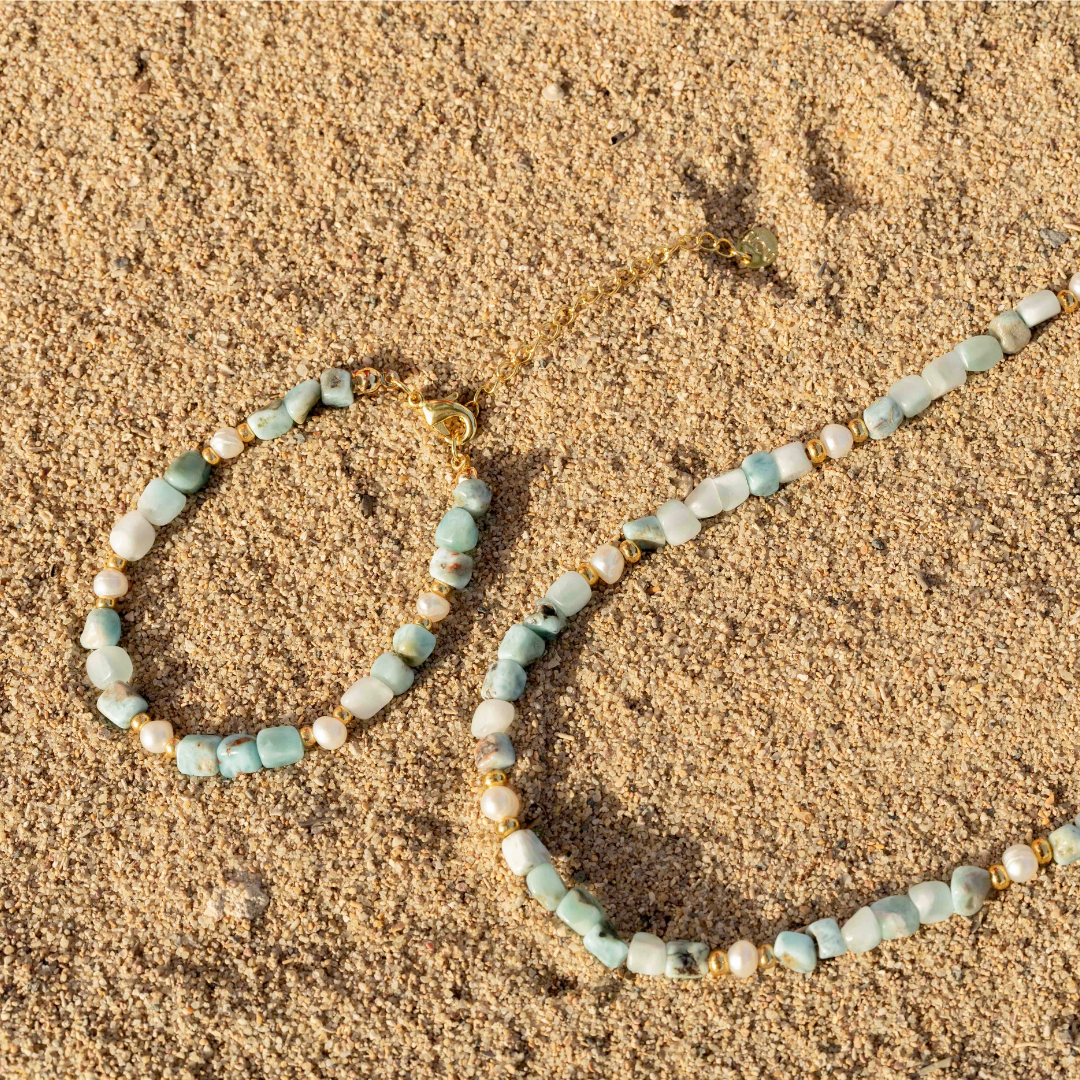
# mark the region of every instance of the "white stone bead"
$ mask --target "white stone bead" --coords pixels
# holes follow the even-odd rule
[[[517,816],[521,806],[520,797],[510,788],[503,785],[494,785],[485,789],[480,799],[480,810],[485,817],[493,821],[501,821]]]
[[[750,494],[748,479],[742,469],[738,468],[727,472],[713,479],[720,498],[722,511],[731,511],[746,501]]]
[[[1018,883],[1024,883],[1033,879],[1038,873],[1038,861],[1033,849],[1027,844],[1015,844],[1006,849],[1002,857],[1002,862],[1011,880]]]
[[[841,932],[850,953],[861,953],[869,951],[881,944],[882,936],[881,927],[874,913],[869,906],[864,906],[842,925]]]
[[[786,484],[807,475],[812,470],[812,464],[806,452],[804,442],[791,442],[772,451],[772,456],[776,462],[779,471],[781,484]]]
[[[713,478],[705,478],[691,492],[683,502],[698,519],[705,519],[714,516],[720,513],[722,509],[720,495]]]
[[[591,597],[591,588],[584,576],[576,571],[567,571],[558,578],[548,590],[545,599],[554,605],[563,618],[568,618],[580,612],[588,603]]]
[[[417,598],[416,609],[419,615],[427,618],[434,622],[438,622],[445,618],[450,612],[450,602],[444,597],[432,592],[424,592]]]
[[[107,568],[100,571],[93,580],[93,591],[96,596],[118,598],[127,594],[129,587],[128,579],[125,574],[118,570]]]
[[[599,547],[589,559],[589,564],[596,572],[602,581],[608,584],[615,584],[621,577],[625,568],[625,560],[619,549],[615,545],[606,544]]]
[[[87,657],[86,670],[91,682],[100,689],[105,689],[114,682],[118,681],[126,683],[130,682],[133,674],[133,666],[127,651],[120,646],[114,645],[94,650]]]
[[[161,754],[165,752],[166,745],[173,736],[173,728],[170,722],[163,720],[153,720],[144,724],[139,733],[140,743],[147,752],[154,754]]]
[[[840,459],[847,455],[854,446],[854,438],[852,432],[845,426],[837,424],[828,424],[821,431],[820,438],[826,449],[828,456],[832,459]]]
[[[1035,327],[1043,322],[1060,314],[1061,306],[1056,296],[1052,291],[1045,289],[1036,292],[1025,298],[1017,304],[1015,309],[1029,329]]]
[[[913,374],[904,377],[892,384],[889,388],[887,394],[900,408],[906,418],[910,418],[919,414],[927,408],[933,399],[933,394],[929,383],[921,375]]]
[[[317,744],[324,749],[333,750],[340,748],[346,742],[348,733],[346,725],[340,720],[333,716],[321,716],[315,720],[311,727]]]
[[[965,384],[967,372],[960,354],[953,350],[930,362],[922,371],[922,376],[930,388],[932,399],[936,400],[948,392]]]
[[[480,739],[497,732],[505,732],[511,727],[516,715],[516,710],[512,702],[498,699],[489,699],[481,702],[476,709],[473,716],[471,727],[471,734],[476,738]]]
[[[650,976],[660,976],[666,974],[667,950],[665,941],[649,933],[637,932],[631,940],[626,962],[627,969],[634,974]]]
[[[147,554],[154,542],[156,535],[154,527],[137,509],[126,514],[117,521],[110,534],[109,541],[112,552],[131,562],[137,561]]]
[[[552,861],[546,848],[532,830],[518,830],[504,839],[501,846],[504,858],[512,873],[518,876],[524,876],[537,866]]]
[[[363,720],[371,718],[393,698],[392,689],[376,677],[365,676],[354,683],[346,690],[341,699],[342,706],[356,717]]]
[[[235,428],[224,428],[216,431],[210,440],[210,447],[223,459],[231,459],[240,455],[244,448],[244,444]]]
[[[1080,272],[1073,274],[1068,283],[1068,291],[1072,292],[1074,296],[1080,299]]]
[[[674,546],[685,543],[697,536],[701,528],[700,521],[683,502],[676,500],[668,500],[657,509],[656,514],[668,544]]]
[[[759,958],[758,948],[751,940],[741,940],[734,943],[727,951],[727,955],[730,975],[736,978],[741,979],[750,978],[758,968]]]

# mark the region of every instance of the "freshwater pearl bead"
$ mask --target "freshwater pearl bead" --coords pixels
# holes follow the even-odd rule
[[[346,725],[340,720],[332,716],[320,716],[312,725],[313,734],[318,745],[324,749],[331,750],[339,749],[346,742],[348,733]]]
[[[543,863],[531,870],[526,877],[526,886],[530,897],[534,898],[548,911],[554,912],[563,898],[568,893],[566,887],[558,873],[550,863]]]
[[[1003,354],[1012,355],[1022,350],[1031,341],[1031,330],[1015,310],[1008,310],[994,317],[989,324],[987,333],[999,341]]]
[[[516,817],[521,807],[520,797],[510,788],[503,785],[495,785],[484,790],[480,800],[480,810],[485,817],[493,821],[501,821],[512,817]]]
[[[354,392],[352,388],[352,379],[349,371],[342,369],[327,369],[320,375],[320,389],[322,404],[328,407],[343,408],[351,406],[354,401]]]
[[[349,712],[359,719],[364,720],[371,718],[393,698],[393,692],[387,685],[377,678],[367,676],[358,680],[346,690],[341,699],[341,705]]]
[[[750,494],[750,490],[746,474],[740,467],[726,472],[713,479],[720,499],[722,511],[731,511],[746,501]]]
[[[210,440],[210,446],[222,459],[227,460],[235,458],[241,454],[245,445],[235,428],[224,428],[216,431]]]
[[[516,714],[515,706],[509,701],[498,699],[482,700],[474,712],[471,724],[471,733],[474,737],[479,739],[496,732],[500,732],[508,730],[514,721]]]
[[[1080,272],[1078,272],[1073,274],[1068,283],[1067,289],[1078,299],[1080,299]]]
[[[780,447],[773,451],[772,455],[777,464],[781,484],[789,483],[806,475],[812,470],[812,464],[806,452],[805,444],[801,442],[791,442]]]
[[[493,732],[478,741],[475,751],[474,758],[477,771],[482,774],[497,770],[501,771],[512,767],[517,759],[512,742],[504,732]]]
[[[281,725],[263,729],[256,735],[256,743],[259,757],[264,767],[268,769],[285,767],[299,762],[304,756],[303,740],[298,730],[290,725]]]
[[[857,911],[843,926],[841,931],[849,952],[858,954],[872,950],[879,945],[882,939],[881,927],[876,917],[870,907],[864,906]]]
[[[870,906],[881,928],[881,936],[884,941],[893,940],[909,936],[919,929],[920,919],[917,907],[908,895],[895,895],[876,901]]]
[[[299,424],[305,421],[313,407],[321,401],[321,386],[318,380],[311,379],[302,382],[288,391],[283,400],[285,410],[294,423]]]
[[[434,623],[445,619],[450,611],[450,603],[445,597],[433,592],[424,592],[418,597],[416,603],[416,609],[419,616],[427,618]]]
[[[505,838],[501,845],[503,856],[511,872],[517,876],[524,877],[537,866],[551,861],[547,849],[532,830],[519,829]]]
[[[966,369],[962,358],[958,352],[953,350],[935,359],[925,366],[921,374],[931,391],[931,396],[934,401],[951,390],[964,386],[966,379]]]
[[[180,740],[175,756],[178,771],[185,775],[200,777],[214,776],[218,773],[217,747],[221,740],[220,736],[191,734]]]
[[[758,497],[768,497],[778,492],[780,481],[779,467],[773,455],[767,452],[756,452],[746,457],[741,466],[747,480],[750,492]]]
[[[1053,854],[1054,862],[1059,865],[1068,865],[1080,859],[1080,829],[1074,824],[1068,823],[1052,831],[1047,838],[1050,844]]]
[[[96,649],[87,656],[86,670],[91,682],[100,689],[105,689],[114,681],[129,682],[133,673],[133,666],[129,656],[122,647],[114,645]]]
[[[1054,292],[1044,289],[1036,292],[1025,298],[1016,305],[1016,311],[1029,328],[1033,328],[1043,322],[1060,314],[1061,306]]]
[[[717,490],[715,480],[707,477],[698,484],[684,500],[685,505],[699,519],[711,518],[722,511],[720,496]]]
[[[530,665],[543,655],[545,648],[545,640],[523,624],[514,624],[507,631],[498,647],[497,656],[498,660],[511,660],[524,667]]]
[[[415,676],[413,669],[407,664],[395,652],[384,652],[373,663],[370,669],[370,675],[386,684],[396,696],[403,694],[412,686]]]
[[[556,908],[556,916],[573,931],[583,936],[595,925],[607,917],[602,907],[589,891],[581,887],[575,887],[567,892]]]
[[[154,542],[156,535],[154,527],[137,509],[126,514],[117,521],[110,533],[109,544],[114,553],[131,562],[137,561],[147,554]]]
[[[104,569],[97,574],[93,581],[93,591],[96,596],[118,598],[127,594],[129,587],[128,579],[123,572],[113,569]]]
[[[263,440],[270,440],[279,437],[292,429],[294,423],[285,406],[284,399],[278,399],[267,407],[252,414],[248,417],[246,422],[257,437]]]
[[[490,507],[492,496],[490,487],[482,480],[475,478],[461,480],[454,489],[452,496],[452,505],[456,508],[462,508],[469,512],[474,519],[478,519],[485,515]]]
[[[471,579],[474,565],[474,560],[470,555],[439,547],[434,554],[429,567],[430,577],[459,590],[464,589]]]
[[[596,549],[589,560],[589,564],[606,584],[614,584],[620,579],[625,569],[625,558],[615,545],[605,544]]]
[[[781,966],[798,973],[811,973],[817,966],[817,956],[814,940],[806,934],[787,931],[778,934],[773,947],[774,954]]]
[[[147,710],[149,704],[141,695],[125,682],[113,681],[98,698],[96,704],[99,712],[119,728],[126,730],[130,728],[132,719]]]
[[[828,456],[832,459],[839,459],[845,457],[853,448],[854,438],[849,428],[838,424],[828,424],[820,431],[820,438],[825,446]]]
[[[1024,883],[1034,879],[1038,871],[1038,861],[1032,848],[1026,844],[1015,844],[1006,849],[1002,857],[1002,862],[1011,880],[1017,883]]]
[[[970,917],[981,909],[992,888],[988,871],[980,867],[962,866],[955,869],[951,878],[951,889],[954,909],[957,914]]]
[[[748,940],[738,940],[727,951],[729,972],[734,978],[743,979],[751,977],[758,968],[759,960],[759,952],[754,943]]]
[[[147,483],[137,502],[137,509],[154,527],[163,527],[176,518],[185,508],[187,496],[163,478],[155,478]]]
[[[479,538],[478,528],[472,515],[465,508],[455,507],[445,513],[435,530],[435,542],[441,548],[460,553],[469,552],[476,548]]]
[[[898,404],[905,417],[910,418],[916,416],[927,408],[933,399],[932,391],[929,384],[921,375],[911,374],[893,383],[888,389],[887,396]]]
[[[625,539],[634,542],[642,551],[653,551],[661,549],[666,546],[667,541],[659,520],[654,514],[625,523],[622,528],[622,534]]]
[[[164,754],[167,743],[173,738],[173,728],[170,722],[163,720],[152,720],[142,726],[139,732],[139,738],[143,749],[152,754]]]
[[[682,501],[670,500],[661,505],[656,512],[656,517],[660,522],[667,544],[675,546],[685,543],[694,538],[701,532],[701,522]]]
[[[251,774],[262,770],[264,766],[258,752],[257,737],[246,733],[236,733],[225,736],[217,745],[216,750],[219,774],[228,780],[242,774]]]
[[[568,571],[561,575],[548,589],[544,599],[555,606],[561,616],[566,620],[581,611],[588,603],[591,597],[591,588],[583,575],[576,571]]]
[[[1002,360],[1004,355],[1001,345],[996,338],[989,335],[978,335],[968,339],[956,346],[954,350],[960,357],[966,371],[984,372],[989,370]]]
[[[93,650],[108,646],[117,645],[121,636],[121,622],[118,614],[113,608],[95,608],[88,612],[80,639],[80,644],[84,649]]]
[[[211,467],[198,451],[185,451],[165,469],[164,480],[178,491],[188,495],[193,494],[202,489],[208,481],[212,471]]]
[[[635,974],[646,976],[660,976],[665,974],[667,962],[667,948],[665,942],[657,936],[639,931],[631,938],[626,962],[628,970]]]
[[[815,941],[817,948],[817,954],[820,959],[828,959],[844,955],[847,951],[847,946],[837,920],[833,918],[824,918],[816,921],[809,926],[806,931]]]
[[[951,887],[944,882],[932,880],[919,883],[908,889],[908,895],[917,909],[921,925],[931,925],[944,921],[953,915],[955,911]]]
[[[586,950],[608,969],[616,969],[624,963],[628,953],[628,946],[619,937],[614,925],[607,920],[603,920],[588,931],[583,937],[582,943]]]
[[[863,413],[863,420],[871,439],[879,440],[893,434],[903,420],[903,413],[898,404],[886,395],[875,400]]]

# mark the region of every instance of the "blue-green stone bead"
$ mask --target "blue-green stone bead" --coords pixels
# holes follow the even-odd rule
[[[392,645],[393,651],[409,666],[415,668],[424,663],[434,650],[437,638],[428,630],[415,622],[399,627],[393,636]]]
[[[164,478],[154,478],[148,482],[137,502],[137,509],[155,527],[160,528],[174,520],[184,509],[187,497],[184,493]],[[203,460],[204,467],[209,470],[209,465]]]
[[[654,514],[624,523],[622,533],[625,539],[634,543],[642,550],[658,550],[666,546],[667,540],[659,519]]]
[[[523,625],[546,641],[551,641],[565,628],[567,621],[560,613],[555,605],[545,600],[539,600],[536,605],[535,611],[523,620]]]
[[[972,916],[981,909],[992,888],[988,871],[980,867],[962,866],[954,870],[950,883],[955,913],[964,916]]]
[[[582,936],[606,918],[606,914],[597,900],[584,888],[576,887],[569,890],[556,907],[555,913],[562,922],[575,932]]]
[[[126,730],[130,728],[131,720],[137,715],[146,711],[148,707],[147,701],[136,691],[125,682],[115,681],[109,685],[97,699],[97,709],[116,726]]]
[[[516,701],[524,691],[527,680],[525,669],[514,660],[498,660],[488,667],[482,687],[481,694],[482,699],[497,699],[509,701]]]
[[[258,752],[256,736],[244,733],[234,733],[223,738],[218,744],[216,751],[220,776],[231,779],[238,775],[255,773],[264,767]]]
[[[284,767],[298,762],[304,757],[304,746],[299,732],[294,726],[282,725],[260,730],[256,737],[256,744],[259,757],[264,767],[268,769]]]
[[[605,918],[591,927],[583,937],[583,945],[601,964],[610,969],[617,969],[625,962],[628,952],[628,945],[621,940],[613,924]]]
[[[435,531],[435,542],[440,547],[452,551],[462,553],[472,551],[477,546],[479,535],[475,521],[469,511],[463,508],[455,507],[448,511],[440,521]]]
[[[119,644],[121,635],[121,623],[119,615],[116,610],[109,608],[95,608],[88,612],[80,639],[81,646],[85,649],[91,650]]]
[[[847,946],[836,918],[824,918],[816,921],[807,927],[807,932],[816,942],[818,958],[823,959],[828,959],[844,955],[847,951]]]
[[[998,341],[1004,354],[1013,355],[1021,351],[1031,340],[1031,330],[1016,310],[1009,310],[1001,313],[991,320],[987,328],[987,333]]]
[[[185,775],[200,777],[214,776],[218,773],[217,747],[221,740],[217,735],[197,735],[193,734],[183,737],[176,749],[176,762],[178,770]]]
[[[771,453],[762,451],[747,456],[743,461],[741,467],[746,477],[749,488],[752,494],[761,497],[771,496],[778,491],[780,484],[780,476],[778,463]]]
[[[482,774],[509,769],[516,763],[516,752],[510,739],[505,732],[495,731],[478,740],[475,750],[474,758],[477,771]]]
[[[916,906],[921,925],[931,925],[944,921],[954,914],[953,896],[950,886],[944,882],[931,880],[915,884],[908,891],[908,896]]]
[[[544,638],[524,624],[514,624],[507,630],[498,648],[497,656],[499,660],[512,660],[524,667],[534,662],[542,656],[546,647]]]
[[[814,940],[807,934],[785,931],[777,936],[773,948],[774,953],[781,966],[798,973],[810,973],[816,968],[817,956]]]
[[[352,387],[352,378],[349,371],[342,369],[327,369],[321,375],[320,379],[321,401],[326,407],[343,408],[351,406],[354,401],[354,393]]]
[[[474,560],[469,554],[455,552],[440,546],[434,554],[429,567],[429,572],[432,578],[445,583],[458,590],[464,589],[471,579],[474,565]]]
[[[551,863],[543,863],[531,870],[526,877],[526,885],[529,895],[536,900],[548,911],[555,911],[561,901],[567,894],[567,889],[560,876]]]
[[[306,420],[313,407],[321,401],[321,383],[317,380],[312,379],[302,382],[288,391],[283,401],[286,412],[295,424],[301,424]]]
[[[278,399],[269,406],[250,415],[247,419],[247,424],[259,439],[268,440],[279,437],[294,427],[294,422],[285,407],[284,399]]]
[[[920,928],[920,917],[917,907],[908,895],[893,895],[874,902],[870,906],[881,928],[882,941],[894,940],[912,935]]]
[[[189,495],[197,492],[203,488],[211,475],[211,467],[197,451],[186,451],[171,463],[164,472],[164,480],[179,492]]]
[[[701,942],[677,940],[667,942],[667,959],[665,973],[666,977],[679,980],[704,978],[708,971],[708,946]]]
[[[412,668],[408,665],[394,652],[383,652],[371,666],[370,675],[382,682],[392,691],[395,696],[403,694],[412,686],[415,676]]]
[[[1055,863],[1061,865],[1068,865],[1080,858],[1080,829],[1074,824],[1070,823],[1062,826],[1051,832],[1048,837]]]
[[[886,395],[877,399],[863,411],[863,419],[870,437],[875,440],[880,440],[892,434],[898,427],[904,418],[902,408],[892,399]]]
[[[966,371],[984,372],[989,370],[1002,360],[1004,355],[1000,342],[994,337],[989,335],[978,335],[968,339],[956,346],[954,350],[960,357]]]
[[[473,478],[460,481],[453,491],[452,502],[453,507],[465,509],[475,519],[481,518],[489,509],[492,498],[491,488],[482,480]]]

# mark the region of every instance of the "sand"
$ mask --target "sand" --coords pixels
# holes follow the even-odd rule
[[[554,578],[635,517],[746,456],[843,420],[1023,296],[1080,270],[1078,7],[1067,5],[264,5],[6,4],[0,11],[0,301],[4,398],[0,421],[0,786],[0,1075],[7,1077],[718,1077],[1078,1077],[1078,869],[1052,868],[983,909],[815,973],[683,984],[609,975],[522,894],[479,815],[468,720],[498,639]],[[591,606],[534,667],[517,732],[516,785],[564,877],[589,883],[621,929],[728,944],[833,916],[1043,833],[1080,811],[1076,749],[1080,551],[1080,315],[1043,328],[1029,347],[879,443],[709,525],[697,542],[649,559]],[[473,584],[458,599],[416,687],[334,752],[232,783],[189,780],[96,718],[78,637],[112,522],[170,459],[332,363],[390,366],[430,397],[469,391],[531,326],[630,254],[690,229],[735,236],[755,221],[777,231],[781,258],[763,274],[688,254],[631,295],[594,309],[580,333],[530,367],[485,413],[474,459],[496,491]],[[448,493],[444,450],[394,398],[327,414],[223,468],[134,571],[124,637],[154,711],[185,731],[233,732],[325,713],[410,616]]]

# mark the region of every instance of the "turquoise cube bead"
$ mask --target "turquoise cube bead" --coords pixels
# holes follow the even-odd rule
[[[523,620],[523,625],[546,641],[551,641],[564,630],[567,622],[555,605],[545,600],[539,600],[536,605],[535,611]]]
[[[512,660],[524,667],[534,662],[542,656],[546,648],[544,638],[524,624],[515,624],[508,629],[499,646],[497,656],[499,660]]]
[[[185,775],[200,777],[214,776],[218,773],[217,747],[221,740],[217,735],[199,735],[193,734],[183,737],[176,749],[176,762],[178,770]]]
[[[526,877],[526,885],[529,895],[536,900],[548,911],[555,911],[561,901],[566,895],[568,891],[560,876],[551,863],[542,863],[530,871]]]
[[[287,724],[263,729],[256,735],[256,744],[259,757],[264,767],[268,769],[284,767],[299,762],[304,756],[303,742],[297,729]]]
[[[984,372],[989,370],[1002,360],[1004,355],[1000,342],[994,337],[989,335],[978,335],[968,339],[956,346],[954,350],[960,357],[966,371]]]
[[[118,644],[121,637],[121,621],[116,610],[109,608],[94,608],[87,615],[79,642],[84,649],[93,650]]]
[[[148,482],[137,502],[137,510],[154,526],[160,528],[174,520],[185,508],[187,496],[166,479],[156,478]],[[209,471],[209,465],[203,460],[202,465]]]
[[[445,583],[458,590],[464,589],[471,579],[474,565],[474,560],[469,554],[455,552],[441,547],[436,550],[429,567],[429,572],[432,578]]]
[[[863,419],[870,437],[875,440],[880,440],[890,435],[898,428],[904,417],[902,409],[893,399],[886,395],[877,399],[863,411]]]
[[[628,952],[628,945],[621,940],[613,924],[604,918],[588,930],[583,937],[583,945],[601,964],[610,969],[617,969],[625,962]]]
[[[109,685],[97,699],[97,709],[117,727],[126,730],[130,728],[131,720],[137,715],[146,711],[148,707],[147,701],[136,691],[125,682],[115,681]]]
[[[920,917],[918,909],[908,895],[895,895],[876,901],[869,906],[877,919],[881,929],[881,936],[884,941],[900,939],[914,934],[920,928]]]
[[[289,416],[295,424],[304,423],[314,406],[321,401],[321,383],[317,380],[311,379],[300,383],[289,391],[283,400],[284,407]]]
[[[492,698],[509,701],[516,701],[525,690],[527,676],[524,667],[512,660],[498,660],[488,667],[481,691],[481,697],[486,700]]]
[[[383,652],[372,665],[370,671],[371,676],[381,681],[392,691],[395,696],[403,694],[412,686],[415,676],[414,671],[395,652]]]
[[[393,651],[409,666],[414,668],[424,663],[434,650],[437,638],[420,624],[412,623],[400,626],[393,636],[392,645]]]
[[[490,487],[482,480],[473,478],[460,481],[453,491],[452,504],[455,508],[462,508],[469,512],[474,519],[478,519],[486,514],[491,504],[492,494]]]
[[[196,493],[204,487],[211,474],[211,467],[197,451],[186,451],[169,464],[164,474],[164,480],[179,492],[188,495]]]
[[[667,943],[667,957],[665,975],[669,978],[680,980],[704,978],[708,971],[708,946],[701,942],[677,940]]]
[[[349,371],[342,369],[327,369],[320,376],[320,387],[322,404],[328,407],[343,408],[351,406],[354,401],[354,392],[352,388],[352,378]]]
[[[285,406],[284,399],[278,399],[269,406],[250,415],[247,419],[247,424],[259,439],[268,440],[279,437],[294,427],[294,422]]]
[[[642,550],[659,550],[667,545],[667,540],[659,518],[654,515],[650,515],[624,523],[622,533],[625,539],[634,543]]]
[[[954,870],[950,883],[955,913],[964,916],[973,916],[981,909],[992,888],[988,871],[980,867],[962,866]]]
[[[558,904],[555,913],[562,922],[575,932],[582,936],[606,918],[606,914],[597,900],[584,888],[576,887],[569,890]]]
[[[447,550],[462,553],[472,551],[477,546],[479,535],[475,520],[468,510],[459,507],[448,510],[439,523],[435,532],[435,541],[438,546]]]
[[[817,966],[817,952],[813,938],[803,933],[784,931],[777,936],[773,947],[774,953],[781,966],[798,973],[811,973]]]
[[[258,752],[256,737],[245,733],[234,733],[223,738],[218,744],[216,751],[220,776],[230,779],[238,775],[255,773],[264,767]]]
[[[780,484],[780,476],[778,463],[771,453],[762,451],[751,454],[743,460],[741,467],[746,477],[750,492],[756,496],[763,497],[771,496],[778,491]]]
[[[828,959],[844,955],[847,951],[847,946],[837,920],[833,918],[824,918],[816,921],[809,926],[806,931],[816,942],[817,954],[820,959]]]
[[[1054,862],[1059,865],[1068,865],[1080,859],[1080,828],[1070,822],[1054,830],[1049,834],[1048,838],[1053,854]]]

